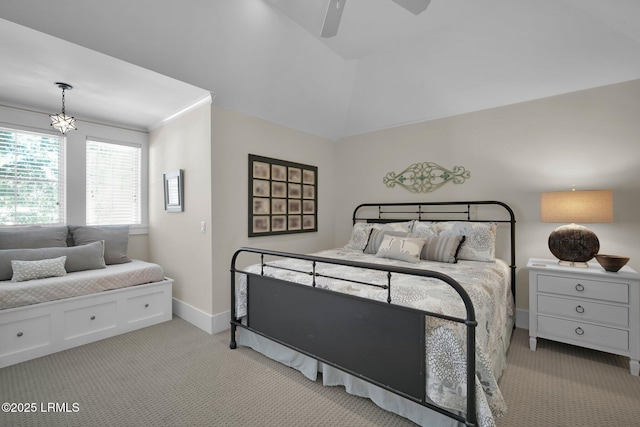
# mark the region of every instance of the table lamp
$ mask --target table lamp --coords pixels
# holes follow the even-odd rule
[[[599,251],[599,241],[596,235],[586,227],[576,223],[608,223],[613,222],[612,190],[589,190],[577,191],[574,187],[571,191],[547,192],[541,194],[541,222],[571,223],[557,228],[549,235],[548,243],[551,253],[558,259],[560,265],[576,267],[588,267],[587,261],[591,260]]]

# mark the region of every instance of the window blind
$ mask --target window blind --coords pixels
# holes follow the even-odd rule
[[[140,198],[141,184],[141,146],[88,140],[86,147],[86,225],[141,224],[141,202]]]
[[[0,128],[0,225],[61,224],[66,223],[66,215],[64,154],[65,146],[63,137],[5,128]]]

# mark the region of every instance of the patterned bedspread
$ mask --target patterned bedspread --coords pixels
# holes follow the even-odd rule
[[[115,289],[160,281],[164,280],[163,268],[159,265],[138,260],[133,260],[129,263],[110,265],[107,268],[73,272],[64,276],[47,278],[22,282],[0,281],[0,309],[6,309],[89,294]]]
[[[500,341],[507,317],[515,314],[510,286],[510,269],[504,261],[498,260],[494,262],[460,261],[456,264],[421,261],[416,264],[380,258],[354,250],[342,248],[319,252],[312,255],[321,257],[345,259],[351,261],[432,270],[448,275],[460,283],[473,301],[478,325],[476,329],[476,386],[478,422],[481,427],[495,426],[494,418],[506,413],[506,405],[493,375],[490,363],[490,356]],[[466,411],[466,334],[464,325],[434,318],[427,318],[426,328],[427,366],[427,396],[438,405],[454,410]],[[466,314],[464,304],[455,290],[445,283],[436,279],[397,274],[393,274],[391,295],[392,303],[438,313],[464,318]],[[387,283],[386,273],[372,270],[360,269],[344,266],[318,263],[315,270],[321,274],[383,285]],[[316,286],[375,300],[386,301],[387,291],[379,288],[320,277],[316,277]],[[311,286],[311,275],[265,267],[264,275]],[[236,291],[237,316],[242,318],[246,313],[246,276],[240,275]],[[311,261],[288,259],[268,263],[311,272]],[[260,265],[254,265],[244,270],[260,274]]]

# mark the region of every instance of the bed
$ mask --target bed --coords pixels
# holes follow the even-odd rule
[[[128,226],[96,227],[61,227],[32,227],[0,230],[0,368],[169,320],[172,316],[172,279],[165,277],[162,267],[156,264],[128,258],[126,254],[128,242]]]
[[[298,370],[314,381],[320,372],[324,385],[343,385],[349,393],[369,398],[378,405],[422,425],[454,426],[467,425],[491,426],[506,409],[497,381],[506,364],[505,357],[514,323],[515,265],[515,218],[510,206],[498,201],[382,203],[360,205],[354,210],[352,235],[346,247],[306,255],[241,247],[233,256],[231,266],[231,348],[245,345]]]

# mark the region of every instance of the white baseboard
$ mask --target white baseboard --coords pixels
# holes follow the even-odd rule
[[[212,316],[211,324],[212,328],[212,334],[214,334],[230,329],[230,322],[231,314],[230,309],[226,311]]]
[[[213,315],[207,313],[180,300],[173,298],[172,304],[173,314],[183,319],[206,332],[210,334],[215,334],[223,331],[229,329],[230,311],[227,311]]]

